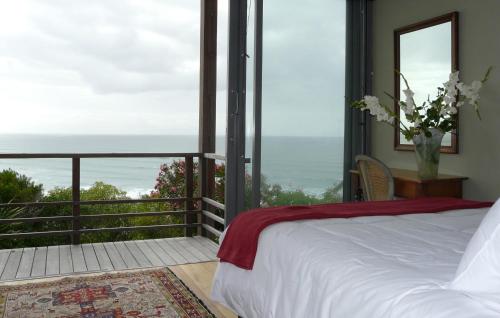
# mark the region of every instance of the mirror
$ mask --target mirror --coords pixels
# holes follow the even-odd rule
[[[447,81],[450,73],[458,69],[458,12],[448,14],[407,26],[394,31],[395,70],[399,70],[408,79],[411,88],[415,93],[414,97],[417,105],[421,104],[428,98],[428,94],[437,94],[437,88]],[[445,135],[442,143],[441,152],[450,153],[458,153],[458,143],[457,130]],[[398,124],[395,128],[395,150],[413,151],[412,141],[407,141],[401,133]],[[395,71],[394,92],[396,100],[399,100],[405,87],[401,77]],[[396,114],[400,113],[400,119],[405,125],[406,117],[401,114],[398,103],[395,103]]]

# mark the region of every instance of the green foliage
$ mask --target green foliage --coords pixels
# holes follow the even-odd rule
[[[307,205],[329,203],[333,203],[342,201],[341,195],[342,187],[342,183],[340,183],[327,189],[321,196],[317,196],[305,193],[304,191],[299,189],[285,190],[280,185],[276,184],[271,185],[266,182],[264,176],[261,178],[264,180],[261,185],[261,196],[262,206],[303,205]]]
[[[322,196],[322,203],[331,203],[342,202],[343,200],[342,192],[343,188],[343,182],[341,182],[336,185],[326,189]]]
[[[8,169],[0,172],[0,203],[19,202],[31,202],[38,201],[41,197],[43,188],[41,184],[36,184],[28,177],[12,170]]]
[[[166,198],[184,197],[186,192],[185,183],[186,174],[185,167],[185,162],[181,160],[176,160],[169,164],[165,164],[161,165],[159,175],[156,180],[156,184],[154,190],[151,194],[151,197]],[[214,199],[219,202],[224,202],[225,174],[225,166],[222,164],[216,164],[214,168],[215,170],[215,178]],[[199,196],[199,169],[198,164],[196,161],[193,165],[194,187],[194,196]],[[182,204],[178,204],[173,206],[178,209],[183,208]]]
[[[154,225],[182,223],[179,217],[166,216],[158,217],[111,217],[82,221],[81,228],[109,228]],[[81,215],[88,215],[151,212],[168,211],[174,208],[168,204],[162,203],[138,203],[136,204],[104,204],[82,205],[80,209]],[[139,239],[178,236],[182,234],[182,229],[167,229],[161,230],[138,232],[129,232],[125,231],[111,232],[104,231],[87,234],[82,235],[82,242],[96,242]],[[126,192],[112,185],[101,182],[97,182],[87,189],[81,189],[80,196],[82,201],[115,200],[119,200],[130,199]],[[48,192],[43,201],[60,201],[71,200],[72,188],[56,188]],[[54,215],[72,215],[71,207],[45,208],[43,214],[47,216]],[[68,229],[71,224],[61,225],[60,222],[57,226],[61,229]],[[144,196],[145,199],[151,196]]]
[[[82,201],[97,200],[112,200],[127,199],[126,192],[121,190],[114,186],[101,182],[97,182],[87,189],[81,189],[80,196]],[[80,208],[80,215],[111,214],[122,212],[126,212],[131,208],[125,205],[82,205]],[[110,219],[88,220],[82,220],[81,225],[85,228],[114,227],[128,226],[127,220],[120,218],[108,218]],[[72,189],[69,187],[58,187],[49,191],[43,199],[44,202],[65,201],[72,201]],[[126,238],[126,234],[118,232],[97,232],[90,234],[85,234],[82,241],[102,241],[117,240]],[[72,215],[72,209],[70,205],[47,207],[41,212],[41,216],[65,216]],[[56,222],[47,222],[38,224],[41,230],[68,230],[72,228],[72,223],[69,221],[60,221]],[[57,237],[58,244],[66,244],[70,242],[66,236]],[[48,242],[53,244],[54,238],[48,238]]]
[[[27,210],[26,208],[18,207],[8,207],[6,208],[0,208],[0,218],[3,219],[21,218],[27,215]],[[22,224],[18,223],[13,223],[9,224],[0,224],[0,233],[5,233],[14,230],[14,231],[19,228],[23,226]],[[0,248],[2,244],[0,242]],[[6,241],[8,240],[3,240]]]
[[[81,228],[106,228],[150,225],[173,224],[182,223],[182,218],[168,215],[156,217],[135,217],[125,218],[115,217],[101,218],[94,220],[81,220]],[[112,232],[102,231],[82,235],[81,242],[101,242],[123,240],[136,240],[150,238],[174,237],[183,235],[183,229],[161,229],[159,230],[129,232],[125,231]],[[140,203],[136,204],[106,204],[82,205],[80,209],[81,215],[113,214],[121,213],[170,211],[172,207],[164,203]],[[72,221],[48,221],[31,224],[25,223],[18,223],[0,226],[0,233],[35,232],[72,230]],[[81,201],[100,200],[115,200],[128,199],[126,192],[114,186],[101,182],[97,182],[87,189],[81,189]],[[66,235],[55,235],[45,237],[5,240],[0,240],[0,248],[12,248],[30,246],[40,246],[66,244],[71,244],[70,238]],[[51,190],[42,198],[40,202],[72,201],[72,189],[68,187],[58,187]],[[70,205],[61,205],[59,206],[49,206],[37,210],[36,216],[42,217],[57,216],[72,216],[72,209]],[[17,218],[32,215],[25,208],[7,209],[0,209],[0,218]]]

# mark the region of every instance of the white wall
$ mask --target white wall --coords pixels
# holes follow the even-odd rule
[[[482,77],[488,66],[496,66],[490,80],[483,88],[480,103],[483,120],[479,121],[471,108],[461,110],[459,121],[459,154],[442,154],[441,159],[440,172],[461,175],[469,177],[464,186],[464,197],[469,199],[492,200],[500,198],[500,16],[500,0],[374,0],[374,95],[379,96],[384,103],[392,105],[391,101],[384,97],[383,91],[393,92],[393,29],[454,11],[459,11],[459,62],[461,79],[468,82]],[[372,154],[386,163],[389,167],[416,169],[413,152],[393,151],[393,128],[386,125],[374,122],[372,133]]]

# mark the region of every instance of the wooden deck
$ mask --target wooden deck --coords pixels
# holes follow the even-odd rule
[[[5,250],[0,250],[0,281],[18,280],[70,274],[77,273],[96,272],[166,266],[212,261],[216,260],[217,245],[205,237],[182,237],[176,238],[98,243],[75,245],[67,245]]]

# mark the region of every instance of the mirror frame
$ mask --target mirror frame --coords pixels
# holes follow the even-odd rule
[[[459,71],[459,65],[458,60],[459,54],[458,39],[458,12],[453,12],[413,24],[399,28],[394,31],[394,70],[400,70],[400,36],[405,34],[441,24],[451,22],[451,59],[452,71]],[[395,120],[394,135],[394,149],[398,151],[414,151],[414,145],[406,144],[401,144],[399,121],[399,116]],[[451,146],[441,146],[441,153],[447,153],[458,154],[458,113],[457,115],[457,128],[451,132]],[[396,101],[400,100],[400,75],[396,72],[394,72],[394,79],[395,113],[398,114],[400,113],[399,105]]]

